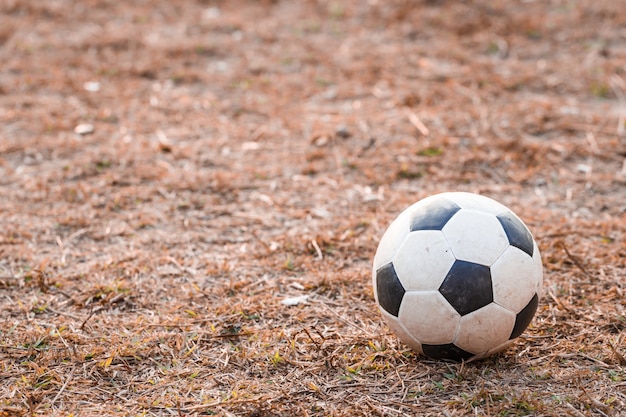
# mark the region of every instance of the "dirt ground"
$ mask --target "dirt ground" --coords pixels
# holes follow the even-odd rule
[[[492,1],[398,0],[218,1],[0,0],[0,416],[178,415],[259,416],[624,416],[626,399],[626,4],[609,0]],[[382,322],[371,289],[371,263],[378,241],[390,221],[409,204],[430,194],[453,189],[481,193],[510,206],[531,228],[542,252],[545,269],[544,293],[535,320],[510,350],[480,362],[447,363],[424,359],[402,345]]]

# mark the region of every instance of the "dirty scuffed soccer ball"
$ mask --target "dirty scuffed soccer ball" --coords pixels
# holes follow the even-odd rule
[[[373,285],[375,297],[385,321],[401,341],[416,351],[432,358],[459,361],[485,357],[505,349],[526,329],[536,312],[541,291],[543,276],[541,257],[536,243],[526,225],[507,207],[489,198],[476,194],[460,192],[452,192],[434,195],[421,200],[404,210],[390,225],[380,241],[373,263]]]

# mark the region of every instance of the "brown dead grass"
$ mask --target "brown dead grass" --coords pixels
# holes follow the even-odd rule
[[[100,0],[68,2],[0,1],[0,415],[278,415],[339,416],[460,415],[619,416],[626,407],[626,214],[626,16],[619,1],[538,2],[350,1],[115,2]],[[531,226],[543,253],[546,291],[534,322],[511,350],[478,363],[448,364],[417,357],[398,342],[380,320],[370,289],[370,263],[378,241],[387,224],[407,205],[431,193],[448,190],[480,191],[510,206]],[[79,124],[91,124],[94,132],[84,135],[73,132]],[[97,92],[84,89],[87,82],[99,82]],[[301,302],[290,307],[282,302],[295,297]]]

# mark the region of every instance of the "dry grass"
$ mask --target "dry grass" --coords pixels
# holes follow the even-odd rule
[[[386,416],[413,415],[621,416],[626,408],[626,32],[626,17],[617,1],[538,2],[348,1],[114,2],[106,1],[40,2],[0,1],[0,345],[0,415],[231,415]],[[370,290],[370,262],[383,229],[405,206],[428,194],[447,190],[479,191],[508,205],[530,225],[542,251],[545,267],[545,293],[535,320],[513,348],[502,354],[476,363],[450,364],[419,358],[398,342],[381,321]],[[80,123],[94,126],[91,134],[74,133]]]

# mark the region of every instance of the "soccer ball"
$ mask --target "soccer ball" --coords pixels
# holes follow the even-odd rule
[[[526,225],[507,207],[489,198],[471,193],[451,192],[430,196],[410,206],[394,220],[383,235],[376,252],[373,264],[373,285],[375,297],[384,319],[400,340],[416,351],[432,358],[457,361],[483,358],[507,348],[529,325],[537,309],[543,280],[542,262],[537,245]]]

